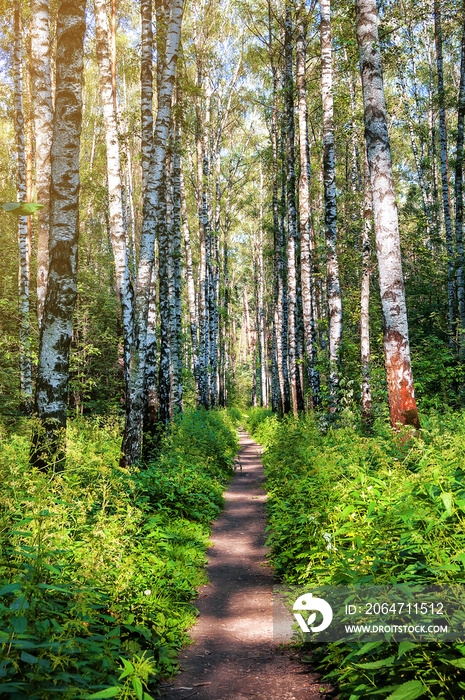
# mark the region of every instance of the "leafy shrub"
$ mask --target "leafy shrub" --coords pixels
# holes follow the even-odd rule
[[[203,569],[211,519],[217,516],[222,504],[222,490],[231,473],[231,465],[237,446],[237,436],[230,416],[224,411],[188,411],[165,441],[158,460],[140,469],[120,469],[119,464],[120,427],[115,419],[75,419],[68,428],[68,466],[62,474],[51,476],[31,468],[28,462],[29,446],[27,435],[0,433],[0,477],[3,483],[3,497],[0,506],[0,644],[0,698],[46,700],[91,697],[148,698],[149,683],[176,670],[176,649],[187,640],[186,631],[195,620],[195,609],[190,602],[205,578]]]
[[[290,584],[391,584],[404,582],[427,584],[465,583],[464,526],[465,519],[464,414],[450,413],[442,416],[432,413],[424,418],[421,438],[413,439],[407,434],[394,434],[386,423],[376,421],[373,437],[362,436],[354,426],[346,425],[338,429],[329,428],[325,436],[320,433],[313,417],[287,418],[279,423],[274,417],[264,422],[254,415],[248,425],[254,425],[256,437],[265,438],[266,450],[263,457],[267,477],[270,542],[277,574]],[[340,687],[340,698],[392,698],[415,697],[452,698],[461,696],[465,687],[465,645],[454,643],[393,645],[386,641],[367,644],[340,642],[315,650],[330,679]]]

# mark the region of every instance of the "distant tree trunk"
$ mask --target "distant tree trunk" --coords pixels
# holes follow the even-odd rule
[[[454,251],[452,231],[449,182],[449,171],[447,145],[447,134],[443,69],[441,14],[438,0],[434,0],[434,12],[438,91],[439,115],[440,142],[441,146],[440,151],[443,210],[446,238],[448,283],[447,287],[448,297],[450,346],[454,348],[455,342],[456,318],[456,293],[454,271]]]
[[[342,308],[337,251],[337,219],[335,173],[334,127],[333,116],[332,67],[330,0],[321,0],[321,57],[322,75],[321,79],[323,103],[323,167],[325,202],[325,222],[327,257],[327,289],[329,313],[329,351],[331,412],[337,410],[338,404],[338,398],[340,351],[342,335]]]
[[[85,30],[85,0],[74,0],[73,4],[66,0],[60,0],[57,16],[56,82],[56,99],[53,126],[49,252],[49,275],[40,336],[35,408],[40,424],[34,434],[31,460],[37,467],[44,468],[54,465],[57,472],[64,466],[64,437],[63,432],[66,428],[67,390],[69,374],[69,350],[71,342],[73,315],[77,292],[77,256],[79,225],[79,159],[82,107],[83,42]]]
[[[259,231],[258,254],[258,310],[257,308],[258,318],[259,352],[260,362],[260,388],[261,392],[260,399],[261,406],[266,407],[268,406],[266,367],[265,325],[264,308],[264,277],[263,254],[263,176],[262,169],[260,169],[260,204]]]
[[[162,430],[168,427],[171,417],[171,398],[172,392],[171,369],[171,303],[172,294],[171,253],[170,227],[171,223],[171,152],[167,151],[167,161],[164,181],[159,190],[158,203],[159,207],[156,225],[158,245],[159,284],[160,347],[158,375],[158,398],[159,404],[158,421]]]
[[[372,421],[371,373],[370,364],[371,360],[370,345],[369,314],[371,262],[371,239],[373,216],[373,202],[369,168],[365,150],[364,169],[364,196],[362,242],[362,273],[361,296],[361,355],[362,377],[362,409],[361,413],[362,421],[365,425],[370,426]]]
[[[368,159],[373,196],[374,221],[384,328],[384,345],[391,426],[396,427],[398,423],[419,428],[419,420],[414,394],[413,378],[411,366],[407,317],[402,270],[397,211],[387,121],[377,23],[378,17],[375,0],[356,0],[356,17],[357,39],[359,48],[365,119],[365,129]]]
[[[53,128],[53,110],[51,90],[51,64],[49,0],[31,0],[31,79],[34,120],[37,202],[44,205],[44,209],[38,212],[37,227],[37,314],[40,328],[46,292],[48,268],[48,248],[50,201],[50,181],[51,165],[50,156]]]
[[[19,252],[19,267],[18,282],[19,304],[20,334],[20,386],[22,407],[25,413],[29,413],[31,408],[32,386],[30,343],[29,294],[30,264],[27,217],[22,216],[17,219],[17,233]],[[15,0],[14,5],[14,112],[16,155],[16,181],[17,201],[22,202],[27,202],[26,187],[26,164],[23,95],[22,42],[21,3]]]
[[[112,64],[108,48],[110,40],[106,0],[94,0],[96,32],[96,46],[100,83],[100,94],[102,103],[105,133],[109,211],[109,224],[111,241],[115,263],[115,272],[118,295],[121,303],[124,345],[124,358],[126,393],[128,393],[130,350],[133,343],[133,291],[129,268],[129,251],[127,246],[122,197],[122,189],[117,118],[113,87]]]
[[[459,327],[459,350],[461,359],[465,359],[465,284],[464,261],[463,230],[463,161],[464,139],[465,95],[465,17],[463,17],[464,26],[462,31],[461,48],[461,62],[457,130],[456,160],[455,173],[455,229],[457,252],[457,288]]]
[[[288,338],[289,360],[289,379],[293,412],[296,416],[299,410],[297,391],[297,371],[296,360],[297,356],[296,339],[296,314],[297,294],[296,271],[296,226],[297,222],[295,192],[295,140],[294,117],[294,94],[292,54],[292,39],[293,29],[290,3],[287,3],[285,17],[285,36],[284,45],[285,57],[284,80],[286,131],[286,162],[287,166],[286,175],[287,212],[288,226],[287,261],[288,299]]]
[[[180,415],[183,410],[183,373],[181,331],[182,314],[181,299],[181,154],[180,107],[181,101],[178,93],[174,109],[174,133],[172,175],[172,221],[171,230],[172,254],[173,300],[171,326],[171,339],[173,370],[173,400],[175,412]]]
[[[299,117],[300,177],[299,184],[300,239],[301,245],[301,279],[303,324],[307,363],[308,384],[311,391],[311,408],[317,407],[320,403],[319,373],[316,365],[317,357],[315,322],[313,310],[313,278],[311,248],[310,184],[310,156],[308,132],[306,76],[305,69],[306,60],[305,39],[305,31],[303,17],[304,7],[302,3],[300,10],[299,30],[297,41],[297,78]]]
[[[194,281],[192,256],[189,226],[188,224],[186,199],[183,172],[181,167],[180,183],[181,199],[181,210],[183,234],[186,262],[187,293],[188,299],[189,317],[194,376],[198,403],[199,399],[198,395],[199,389],[199,359],[198,336],[198,326],[196,306],[195,284]]]

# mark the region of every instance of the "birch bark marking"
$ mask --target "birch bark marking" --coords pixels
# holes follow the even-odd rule
[[[184,245],[186,260],[186,268],[187,288],[189,315],[190,331],[193,361],[193,371],[195,382],[197,397],[197,402],[200,403],[199,398],[199,359],[198,336],[198,326],[196,304],[195,285],[194,281],[192,255],[189,226],[187,215],[187,209],[183,171],[181,165],[180,178],[181,208],[182,225]]]
[[[296,51],[297,59],[298,114],[299,122],[300,175],[299,184],[299,201],[301,256],[301,279],[303,323],[307,362],[308,385],[311,391],[310,405],[314,408],[320,403],[319,374],[316,365],[316,338],[313,305],[311,242],[310,191],[310,157],[307,108],[305,28],[303,18],[305,8],[302,2],[300,13]]]
[[[129,252],[127,248],[126,235],[124,223],[119,145],[116,109],[114,97],[112,68],[110,55],[108,50],[109,40],[109,30],[106,0],[94,0],[96,32],[96,46],[100,85],[100,92],[103,110],[106,150],[110,234],[115,264],[115,276],[121,303],[122,313],[124,344],[124,354],[126,395],[128,391],[130,351],[133,340],[133,293],[129,270]]]
[[[340,352],[342,333],[342,309],[337,252],[337,217],[335,175],[335,160],[332,83],[332,61],[330,0],[321,0],[321,77],[323,108],[323,168],[325,207],[325,228],[327,255],[327,290],[329,314],[329,351],[331,412],[336,411],[338,403],[338,395]]]
[[[465,16],[461,19],[464,23],[461,41],[461,62],[458,111],[455,180],[455,226],[457,261],[457,286],[459,329],[459,350],[461,359],[465,359],[465,282],[463,236],[463,161],[464,139],[465,95]]]
[[[149,175],[153,144],[153,57],[152,59],[153,47],[152,10],[152,0],[141,0],[141,119],[141,155],[142,177],[142,190],[145,192]]]
[[[439,115],[441,175],[443,208],[446,239],[448,281],[447,285],[449,320],[450,347],[454,347],[455,326],[456,316],[454,264],[454,250],[452,232],[449,179],[449,171],[447,145],[447,133],[443,71],[442,33],[440,8],[438,0],[434,0],[434,14],[435,36],[437,68]]]
[[[371,239],[373,215],[373,202],[369,168],[365,148],[364,171],[364,189],[362,243],[362,272],[361,295],[361,320],[360,324],[361,336],[362,395],[362,422],[369,427],[372,422],[372,405],[371,388],[370,355],[369,312],[371,266]]]
[[[56,471],[63,467],[63,446],[60,433],[66,428],[67,388],[69,373],[69,350],[71,341],[74,307],[77,294],[77,256],[79,225],[79,160],[82,107],[83,42],[85,30],[85,16],[86,0],[60,0],[57,16],[56,96],[51,157],[51,193],[48,283],[40,335],[38,369],[36,386],[35,409],[43,430],[37,430],[33,438],[32,460],[38,467],[46,468],[54,462]]]
[[[286,2],[285,25],[285,39],[284,43],[285,57],[284,80],[286,124],[286,159],[287,163],[286,178],[288,229],[287,255],[288,271],[288,321],[289,375],[293,412],[296,416],[298,412],[296,352],[296,302],[297,296],[296,273],[296,257],[295,253],[296,241],[296,212],[295,189],[295,149],[294,111],[292,59],[292,21],[290,4]]]
[[[356,27],[360,58],[365,120],[365,133],[373,196],[373,207],[380,289],[384,327],[384,346],[391,425],[395,428],[399,423],[419,428],[418,413],[414,395],[413,378],[410,359],[407,314],[404,291],[397,213],[387,121],[377,23],[378,18],[375,0],[356,0]]]
[[[20,383],[21,399],[26,413],[29,413],[32,393],[32,385],[30,347],[29,292],[30,263],[28,239],[27,217],[18,217],[17,226],[17,234],[19,253],[19,268],[18,281],[20,332]],[[14,113],[16,156],[16,184],[17,198],[19,202],[26,202],[26,165],[23,97],[22,44],[21,2],[15,0],[14,7]]]
[[[170,0],[168,4],[169,23],[166,32],[165,52],[159,56],[161,77],[158,93],[158,108],[154,133],[149,176],[144,195],[143,208],[143,224],[139,252],[134,311],[134,341],[131,350],[129,394],[122,448],[125,462],[131,464],[137,462],[141,455],[143,417],[146,395],[146,383],[145,378],[148,311],[155,253],[156,219],[159,213],[159,195],[164,181],[166,146],[169,133],[172,98],[174,87],[183,11],[183,0]]]
[[[180,123],[181,117],[182,94],[178,91],[174,107],[174,134],[172,176],[172,224],[171,228],[173,272],[173,291],[174,291],[171,338],[173,369],[173,398],[175,411],[180,415],[183,410],[183,373],[181,332],[182,316],[181,289],[181,186],[181,127]]]
[[[46,292],[48,268],[48,251],[51,165],[50,155],[53,130],[53,112],[51,86],[50,16],[49,15],[49,0],[31,0],[31,80],[33,104],[35,149],[37,201],[45,207],[38,212],[37,225],[37,314],[40,328]]]

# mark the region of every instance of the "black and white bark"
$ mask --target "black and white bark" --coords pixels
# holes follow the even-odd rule
[[[465,97],[465,17],[461,41],[461,61],[458,108],[455,177],[455,223],[456,253],[457,257],[456,266],[459,331],[459,351],[461,359],[465,359],[465,280],[463,234],[463,161],[464,139]]]
[[[285,36],[284,40],[285,60],[283,79],[284,79],[284,89],[286,132],[286,186],[288,237],[287,242],[287,271],[288,293],[288,340],[289,362],[289,381],[292,403],[292,409],[295,416],[298,412],[297,377],[296,318],[297,292],[296,269],[296,244],[297,222],[295,188],[295,158],[294,95],[293,66],[292,56],[293,46],[293,24],[290,4],[287,2],[285,16]]]
[[[189,225],[188,220],[184,178],[182,169],[181,167],[180,181],[181,203],[181,212],[183,236],[186,264],[186,282],[188,302],[189,318],[193,371],[197,395],[197,402],[200,403],[198,394],[199,390],[199,355],[198,332],[198,326],[196,300],[195,285],[193,267],[191,242]]]
[[[82,107],[83,42],[85,30],[86,0],[60,0],[57,16],[56,80],[55,110],[53,124],[49,250],[49,269],[47,290],[40,333],[38,367],[35,400],[35,410],[40,424],[34,435],[32,454],[33,463],[43,468],[54,464],[56,470],[62,469],[64,451],[63,432],[66,426],[67,392],[69,373],[69,350],[71,341],[73,316],[77,292],[77,263],[79,220],[79,159]]]
[[[120,153],[111,59],[109,50],[110,36],[106,0],[94,0],[97,62],[99,74],[100,94],[103,111],[106,151],[109,219],[110,236],[115,264],[115,276],[122,312],[122,326],[124,342],[124,358],[126,393],[128,393],[130,352],[133,341],[133,307],[134,303],[132,283],[129,268],[129,251],[127,243],[122,196],[122,183],[120,161]]]
[[[157,33],[161,32],[164,38],[163,45],[164,50],[158,51],[158,71],[159,75],[157,101],[158,109],[155,125],[149,175],[144,195],[143,206],[143,220],[135,294],[134,319],[134,341],[131,348],[129,388],[126,412],[126,420],[122,447],[123,461],[130,464],[137,462],[141,456],[143,419],[146,399],[146,382],[145,378],[146,364],[147,323],[153,269],[156,228],[156,220],[163,208],[159,206],[159,198],[164,182],[166,158],[166,148],[169,134],[172,98],[174,87],[183,11],[183,0],[170,0],[167,4],[168,22],[164,22],[162,27],[157,26]]]
[[[30,343],[30,304],[29,293],[30,263],[27,216],[20,216],[17,220],[17,234],[19,253],[18,288],[19,306],[20,371],[20,382],[21,402],[25,412],[29,413],[31,408],[32,386],[31,356]],[[13,8],[14,18],[14,117],[16,164],[16,190],[18,202],[27,202],[26,183],[26,156],[23,99],[22,34],[21,2],[15,0]]]
[[[331,411],[337,410],[338,404],[338,396],[340,353],[342,334],[342,307],[337,250],[337,215],[335,171],[334,121],[333,112],[331,23],[330,0],[321,0],[321,22],[320,26],[321,42],[321,78],[323,109],[323,168],[325,211],[325,226],[327,265],[327,292],[329,316],[329,383]]]
[[[172,157],[172,207],[171,234],[173,298],[171,310],[171,330],[170,335],[173,372],[173,400],[174,410],[177,414],[181,414],[183,410],[183,374],[181,329],[182,315],[181,292],[181,144],[180,115],[179,111],[181,102],[179,93],[175,104],[174,125],[174,139]]]
[[[371,265],[371,242],[373,223],[373,199],[367,155],[365,149],[364,170],[364,193],[362,227],[362,265],[360,329],[361,347],[362,391],[362,407],[361,412],[362,422],[369,427],[372,422],[371,370],[370,336],[369,319],[370,287]]]
[[[402,269],[395,187],[392,172],[392,166],[378,32],[378,14],[375,0],[356,0],[356,24],[363,92],[367,153],[372,189],[374,223],[383,319],[384,346],[391,425],[396,428],[398,424],[420,427],[415,398],[411,365],[407,316]]]
[[[434,16],[437,74],[438,103],[439,111],[440,152],[443,213],[446,238],[447,262],[447,287],[449,322],[449,341],[450,347],[454,347],[455,343],[456,317],[456,290],[454,268],[454,249],[452,231],[449,179],[449,172],[447,142],[447,132],[444,85],[443,67],[442,32],[440,4],[438,0],[434,0]]]
[[[48,247],[50,204],[50,187],[51,165],[50,155],[53,130],[53,111],[51,87],[51,50],[49,0],[31,0],[31,81],[33,105],[35,149],[35,178],[37,194],[37,201],[45,207],[38,212],[37,223],[37,312],[38,322],[40,328],[46,292],[48,268]]]
[[[310,390],[310,403],[313,409],[320,404],[320,397],[319,374],[317,366],[317,355],[313,293],[313,280],[311,238],[310,183],[310,152],[308,130],[306,75],[306,41],[304,20],[303,16],[304,10],[303,4],[300,9],[300,13],[296,51],[297,59],[298,115],[299,123],[299,141],[300,163],[299,197],[300,249],[300,260],[303,327],[306,353],[308,385]]]

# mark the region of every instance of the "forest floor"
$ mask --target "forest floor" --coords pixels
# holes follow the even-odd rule
[[[161,685],[162,697],[166,700],[180,700],[193,697],[197,700],[322,700],[330,690],[329,686],[319,682],[319,675],[307,664],[300,663],[296,651],[273,640],[273,607],[272,602],[273,572],[266,557],[265,536],[266,518],[264,505],[266,496],[263,490],[264,475],[260,455],[262,449],[245,431],[239,430],[240,448],[238,459],[241,465],[225,494],[226,505],[222,514],[213,526],[207,571],[210,583],[200,589],[196,605],[199,610],[199,617],[191,635],[194,643],[181,653],[180,662],[182,672],[171,681]]]

